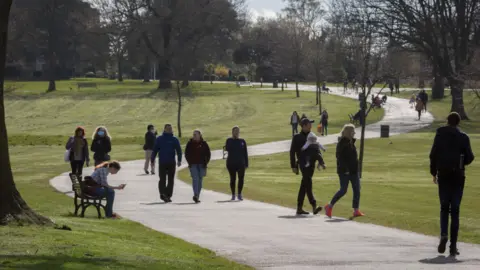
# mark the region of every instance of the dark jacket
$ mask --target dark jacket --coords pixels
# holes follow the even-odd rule
[[[337,174],[343,174],[347,173],[352,174],[358,174],[358,159],[357,152],[355,144],[355,138],[351,141],[346,138],[342,138],[337,145],[336,149],[337,169]]]
[[[446,126],[437,129],[430,155],[430,171],[432,176],[436,176],[439,171],[444,171],[449,172],[458,170],[464,172],[465,166],[471,164],[475,158],[471,148],[469,137],[465,133],[461,132],[457,127]],[[461,157],[463,154],[463,162]]]
[[[143,149],[146,150],[153,150],[155,145],[156,135],[153,133],[149,131],[145,134],[145,143]]]
[[[211,151],[207,142],[203,140],[197,142],[192,139],[187,143],[185,150],[185,157],[189,166],[195,164],[202,164],[206,168],[211,158]]]
[[[301,131],[301,132],[295,135],[292,139],[292,141],[290,151],[290,162],[291,168],[298,168],[298,164],[297,161],[298,159],[299,161],[302,150],[302,148],[305,144],[307,140],[308,133]]]
[[[227,162],[227,167],[230,166],[242,166],[246,168],[250,167],[249,166],[249,161],[246,141],[244,139],[240,139],[228,138],[225,145],[225,149],[228,153]]]
[[[110,151],[111,153],[111,143],[110,138],[106,137],[100,137],[94,139],[91,145],[91,151],[94,152],[94,160],[99,160],[106,161],[105,157]]]
[[[328,112],[324,111],[321,116],[321,124],[325,126],[326,125],[328,124],[328,120],[329,116],[328,117]]]
[[[177,157],[178,163],[181,163],[182,159],[182,152],[179,140],[171,134],[167,133],[164,133],[156,139],[151,159],[152,163],[158,155],[160,164],[175,164],[176,162],[175,157],[175,153]]]
[[[320,148],[318,144],[310,144],[308,148],[302,151],[300,157],[299,161],[300,165],[300,168],[304,169],[307,162],[308,160],[309,164],[309,167],[314,167],[316,162],[317,162],[318,160],[319,164],[325,164],[325,163],[321,154]]]
[[[72,161],[74,160],[74,136],[70,137],[66,144],[66,150],[70,150],[70,154],[69,158],[71,162]],[[89,157],[88,142],[85,138],[83,138],[84,142],[84,146],[82,150],[83,154],[82,153],[83,158],[82,161],[89,161],[90,159]]]

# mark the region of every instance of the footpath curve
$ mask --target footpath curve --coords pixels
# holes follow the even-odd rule
[[[176,179],[174,203],[166,205],[160,201],[157,189],[158,176],[145,176],[141,174],[144,160],[123,162],[121,174],[109,177],[111,184],[129,183],[125,190],[116,193],[114,210],[122,216],[151,228],[171,235],[212,250],[220,255],[241,263],[260,269],[447,269],[452,267],[446,263],[455,263],[455,269],[480,269],[480,245],[461,243],[459,247],[462,254],[458,261],[437,257],[436,250],[437,238],[400,230],[375,225],[352,222],[337,218],[330,220],[321,215],[302,218],[295,217],[293,209],[255,201],[229,202],[230,195],[206,190],[202,190],[202,203],[197,205],[192,203],[192,191],[190,185]],[[416,112],[410,108],[407,100],[389,97],[385,109],[385,115],[381,121],[367,126],[366,138],[377,138],[380,134],[380,125],[385,124],[390,125],[391,136],[408,132],[428,126],[433,122],[433,116],[428,113],[423,115],[421,121],[416,120]],[[285,152],[289,150],[290,140],[249,146],[249,152],[251,156]],[[71,196],[71,184],[67,173],[50,180],[50,184],[58,190]],[[324,145],[336,143],[338,134],[333,134],[319,139]],[[212,151],[212,160],[222,159],[221,151]],[[344,96],[340,88],[332,88],[332,94]],[[301,86],[301,91],[315,91],[313,86]],[[89,174],[92,168],[86,168],[84,173]],[[356,95],[350,94],[345,97],[356,98]],[[326,198],[319,198],[322,203]]]

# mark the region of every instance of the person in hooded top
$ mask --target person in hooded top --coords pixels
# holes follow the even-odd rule
[[[186,146],[185,151],[185,157],[189,167],[190,173],[192,179],[193,195],[194,193],[193,200],[196,203],[200,203],[200,194],[202,189],[203,183],[203,179],[207,174],[207,166],[210,161],[211,157],[211,152],[210,148],[208,144],[204,139],[202,133],[199,129],[195,129],[193,133],[193,137],[189,141]]]

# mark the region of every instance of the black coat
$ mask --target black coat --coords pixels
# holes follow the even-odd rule
[[[290,162],[291,168],[298,168],[298,165],[297,160],[301,160],[300,159],[302,152],[302,148],[305,144],[307,140],[308,133],[306,133],[302,131],[294,136],[292,140],[290,151]]]
[[[358,174],[358,157],[356,148],[355,143],[356,140],[354,138],[351,142],[348,138],[342,138],[337,145],[336,149],[337,169],[337,174],[343,174],[347,173],[352,174]]]
[[[109,159],[106,158],[109,152],[111,152],[111,143],[110,138],[106,137],[103,137],[99,138],[95,138],[92,143],[91,146],[91,151],[94,152],[94,160],[108,161],[107,160]]]
[[[155,145],[156,137],[157,136],[153,133],[148,131],[145,135],[145,143],[143,149],[146,150],[153,150]]]

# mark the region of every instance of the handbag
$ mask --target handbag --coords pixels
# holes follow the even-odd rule
[[[319,132],[320,133],[322,129],[322,125],[320,124],[318,124],[317,128],[317,132]]]
[[[64,161],[66,162],[70,162],[70,158],[71,150],[69,149],[65,151],[64,156]]]

